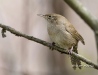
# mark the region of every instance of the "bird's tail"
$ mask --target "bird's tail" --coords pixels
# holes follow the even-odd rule
[[[73,66],[74,70],[75,69],[78,67],[80,70],[82,68],[81,63],[81,61],[76,57],[72,55],[71,58],[71,62]],[[73,47],[73,52],[77,53],[78,55],[77,45]]]

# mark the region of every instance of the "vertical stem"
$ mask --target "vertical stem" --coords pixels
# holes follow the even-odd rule
[[[98,32],[95,32],[96,43],[97,51],[97,64],[98,62]]]

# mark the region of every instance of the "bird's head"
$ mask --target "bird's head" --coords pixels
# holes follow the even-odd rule
[[[58,14],[49,14],[41,15],[43,14],[38,14],[38,16],[40,16],[44,18],[50,23],[56,23],[64,16],[62,16]]]

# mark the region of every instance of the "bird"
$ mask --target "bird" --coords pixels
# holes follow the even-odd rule
[[[78,54],[78,49],[77,51],[78,46],[78,42],[81,41],[83,45],[84,44],[85,45],[84,39],[83,38],[78,32],[72,24],[63,16],[59,14],[51,13],[53,14],[48,14],[42,15],[44,14],[37,14],[42,17],[46,20],[47,24],[47,30],[50,38],[54,44],[60,47],[65,49],[66,50],[71,52],[72,51]],[[70,56],[71,58],[71,62],[73,66],[74,70],[75,69],[78,67],[80,70],[82,68],[81,63],[81,62],[78,58],[74,56]]]

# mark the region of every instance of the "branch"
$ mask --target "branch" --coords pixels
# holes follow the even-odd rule
[[[60,52],[66,54],[70,54],[65,50],[64,49],[57,47],[59,46],[53,46],[52,44],[45,41],[39,39],[32,36],[29,36],[25,34],[21,33],[20,32],[15,30],[15,29],[5,25],[1,24],[0,25],[1,29],[2,27],[2,33],[1,31],[2,35],[5,35],[3,37],[7,36],[5,34],[6,31],[8,31],[17,36],[23,37],[29,40],[34,41],[41,44],[50,48],[52,48]],[[89,60],[82,56],[73,52],[72,52],[71,56],[72,55],[78,58],[82,61],[89,65],[98,70],[98,65],[95,64]]]
[[[84,21],[85,21],[94,32],[95,34],[96,42],[97,46],[96,44],[97,48],[97,56],[98,54],[98,19],[87,10],[79,1],[80,0],[63,0],[78,14]],[[97,62],[98,60],[98,55],[97,57]]]
[[[79,1],[80,0],[63,0],[77,13],[89,26],[90,28],[91,26],[91,30],[92,28],[95,32],[97,30],[98,32],[98,19],[87,10]]]

